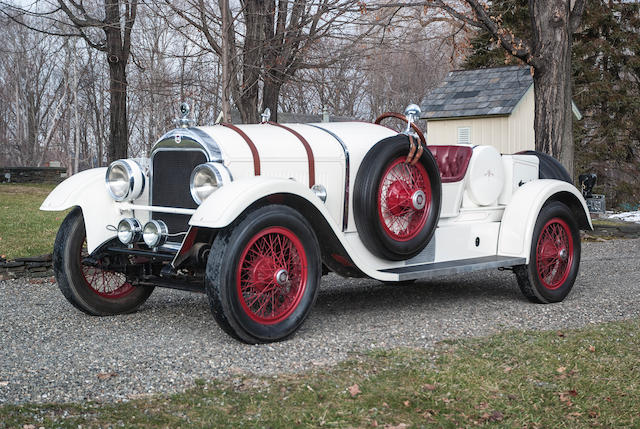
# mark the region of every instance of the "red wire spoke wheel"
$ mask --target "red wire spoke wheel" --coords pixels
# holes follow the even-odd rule
[[[205,286],[211,310],[218,325],[227,333],[239,340],[251,344],[278,341],[288,338],[298,330],[308,315],[316,298],[322,272],[320,248],[314,230],[300,213],[290,207],[278,204],[272,204],[246,212],[230,225],[217,233],[212,245],[206,267]]]
[[[528,265],[514,267],[520,289],[528,300],[538,303],[549,303],[562,301],[571,291],[578,273],[581,249],[579,231],[575,216],[568,206],[558,201],[552,201],[545,204],[538,215],[531,242],[529,261]]]
[[[536,266],[541,283],[547,288],[551,290],[559,289],[566,280],[569,275],[573,260],[573,239],[569,227],[565,221],[557,217],[548,221],[543,228],[537,243],[536,257]]]
[[[381,224],[388,235],[396,241],[407,241],[417,236],[424,226],[431,206],[431,193],[429,176],[424,166],[420,163],[413,165],[404,162],[406,158],[401,157],[394,160],[383,173],[378,192],[378,213]]]
[[[99,260],[95,266],[84,265],[83,260],[88,256],[87,252],[85,226],[82,212],[79,207],[70,212],[62,223],[55,240],[53,256],[54,273],[60,290],[68,301],[78,309],[88,314],[101,316],[133,312],[152,294],[153,287],[136,287],[127,282],[126,276],[122,273],[102,268],[106,261]],[[128,261],[124,259],[118,260],[120,266]]]
[[[388,260],[404,260],[415,256],[425,248],[433,235],[439,219],[441,200],[441,180],[437,164],[430,150],[424,150],[420,157],[414,165],[405,162],[410,149],[410,142],[406,135],[396,135],[380,141],[364,157],[357,174],[354,187],[354,217],[359,237],[368,250],[375,255]]]
[[[298,305],[303,294],[307,283],[307,258],[301,242],[290,230],[280,227],[270,227],[256,234],[249,242],[241,255],[237,270],[237,290],[243,308],[252,320],[264,324],[275,324],[287,318]]]
[[[106,270],[99,267],[88,266],[83,264],[82,261],[88,254],[86,244],[86,240],[84,240],[79,257],[79,263],[81,267],[83,277],[87,287],[100,296],[109,299],[115,299],[123,297],[132,292],[135,288],[130,283],[126,281],[126,276],[122,273]]]

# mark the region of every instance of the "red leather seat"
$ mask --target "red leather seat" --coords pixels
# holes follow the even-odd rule
[[[441,177],[441,181],[444,183],[456,182],[463,179],[467,170],[472,153],[472,148],[468,146],[438,145],[428,146],[434,156],[437,162]]]

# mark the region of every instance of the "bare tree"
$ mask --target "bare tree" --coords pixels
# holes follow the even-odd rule
[[[0,73],[3,83],[0,95],[0,104],[4,110],[2,124],[4,138],[2,144],[6,149],[1,152],[8,154],[7,164],[32,165],[41,165],[66,109],[68,89],[64,77],[64,69],[70,65],[67,58],[60,59],[62,45],[51,40],[48,36],[30,31],[23,26],[9,20],[2,20],[1,26],[9,31],[5,34],[0,35],[0,51],[4,60],[0,64]]]
[[[86,6],[82,0],[56,0],[55,4],[47,2],[49,10],[28,10],[4,2],[0,4],[21,15],[33,15],[55,23],[59,27],[70,27],[70,30],[51,31],[42,27],[29,27],[48,34],[69,37],[82,37],[90,47],[105,53],[109,69],[110,83],[110,140],[107,151],[109,160],[127,157],[128,140],[127,93],[127,68],[131,47],[131,31],[136,19],[138,0],[104,0],[101,6],[94,4]],[[15,16],[3,11],[7,15],[18,22]],[[61,12],[68,20],[60,19]]]
[[[127,65],[129,60],[131,45],[131,31],[136,18],[138,0],[104,0],[103,6],[104,18],[99,18],[97,14],[90,14],[82,2],[58,0],[59,7],[66,15],[81,37],[93,48],[106,53],[109,68],[110,82],[110,142],[107,153],[109,161],[127,157],[128,143],[127,86]],[[101,30],[104,34],[104,39],[95,40],[86,32],[88,28]]]
[[[357,14],[350,13],[350,8],[359,2],[352,0],[335,0],[295,1],[279,0],[253,1],[241,0],[237,6],[230,5],[228,0],[219,0],[216,6],[201,0],[165,0],[170,9],[187,23],[200,31],[209,50],[221,59],[223,66],[223,94],[226,85],[229,89],[231,98],[238,109],[244,122],[255,122],[258,118],[258,111],[268,107],[272,110],[273,119],[277,119],[278,103],[282,86],[293,77],[298,70],[305,68],[323,67],[337,62],[341,58],[349,55],[345,46],[331,58],[310,59],[308,54],[319,40],[330,35],[338,36],[337,28],[350,26],[357,18]],[[360,40],[366,32],[353,30],[349,36],[354,47],[353,40]],[[342,29],[341,39],[346,40],[347,33]],[[223,25],[223,9],[226,13]],[[258,108],[261,100],[262,109]]]

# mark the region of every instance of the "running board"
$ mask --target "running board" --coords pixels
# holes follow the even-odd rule
[[[526,263],[526,259],[522,258],[499,256],[495,255],[491,256],[443,262],[400,267],[382,270],[378,272],[396,274],[399,276],[398,281],[418,279],[426,279],[476,271],[509,267]]]

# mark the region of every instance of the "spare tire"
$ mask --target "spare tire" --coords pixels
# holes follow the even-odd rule
[[[405,135],[398,135],[382,140],[372,147],[362,161],[356,177],[354,189],[354,217],[359,236],[366,247],[375,255],[390,260],[402,260],[410,258],[421,252],[432,238],[439,219],[442,194],[440,176],[436,160],[429,150],[424,150],[418,162],[414,165],[405,163],[410,147],[409,138]]]
[[[564,181],[573,184],[571,176],[561,163],[553,157],[545,153],[532,150],[528,150],[517,153],[520,155],[533,155],[539,158],[539,179],[554,179]]]

